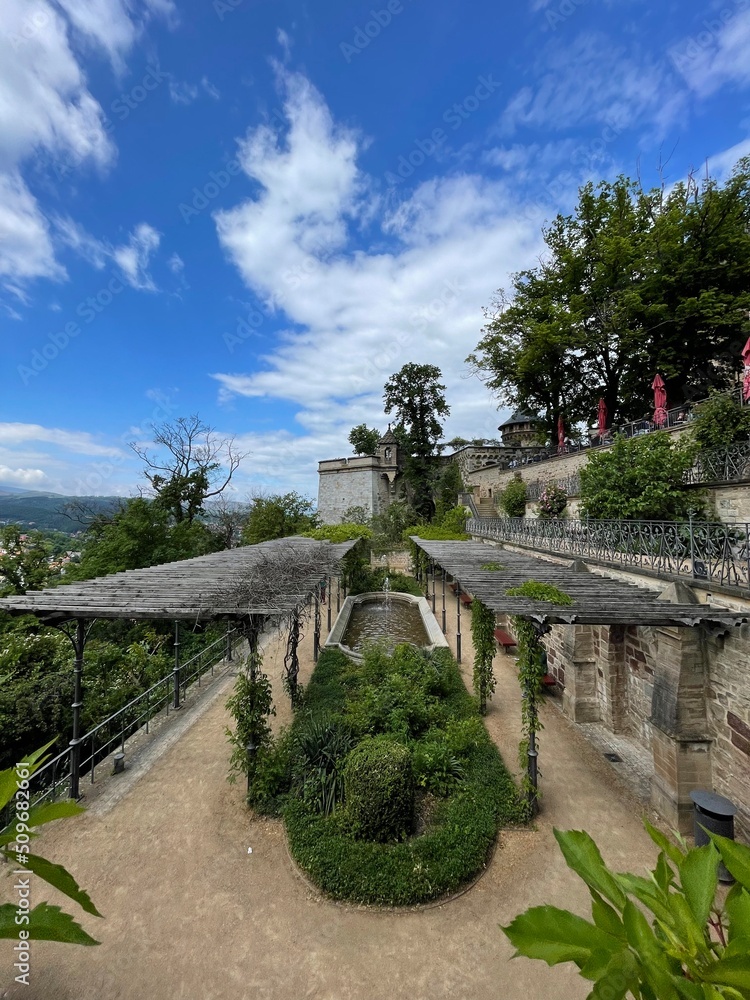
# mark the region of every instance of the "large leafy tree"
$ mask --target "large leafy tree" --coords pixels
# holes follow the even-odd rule
[[[19,525],[11,524],[0,528],[0,596],[25,594],[27,590],[39,589],[45,586],[49,577],[49,558],[52,548],[39,532],[24,533]]]
[[[242,541],[246,544],[254,544],[265,541],[291,536],[312,530],[318,526],[318,519],[315,513],[313,501],[293,491],[282,495],[257,496],[251,499],[250,507],[242,534]]]
[[[144,475],[149,485],[148,491],[163,508],[178,522],[186,521],[191,524],[203,512],[206,500],[218,497],[226,490],[245,455],[238,450],[232,438],[222,438],[196,414],[152,427],[155,452],[137,442],[131,443],[131,448],[144,463]]]
[[[694,460],[694,445],[681,441],[675,443],[667,432],[658,432],[641,437],[627,439],[618,435],[612,448],[589,455],[587,463],[581,470],[581,515],[596,519],[635,519],[679,521],[700,510],[703,498],[699,492],[685,490],[683,476]]]
[[[551,434],[561,412],[569,423],[594,421],[599,396],[605,398],[611,423],[639,417],[653,405],[650,384],[657,370],[664,376],[671,403],[706,394],[710,385],[724,383],[740,365],[739,352],[748,334],[747,314],[750,296],[750,160],[742,160],[723,187],[709,177],[701,183],[691,177],[684,183],[647,192],[627,177],[582,187],[574,214],[557,216],[543,232],[547,250],[538,266],[513,275],[510,290],[500,290],[488,312],[481,342],[468,360],[503,404],[539,413]]]
[[[348,441],[352,446],[354,453],[360,455],[372,455],[376,452],[380,438],[380,431],[376,428],[369,428],[363,423],[353,427],[348,437]]]
[[[408,363],[387,381],[384,388],[384,408],[387,415],[394,411],[398,421],[396,432],[406,451],[405,474],[412,490],[414,508],[421,517],[430,518],[432,511],[432,483],[436,468],[443,427],[441,418],[449,416],[450,410],[445,398],[445,387],[440,381],[442,372],[435,365]]]

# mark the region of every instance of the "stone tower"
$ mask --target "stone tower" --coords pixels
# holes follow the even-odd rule
[[[319,462],[318,513],[323,524],[341,523],[348,509],[354,506],[363,507],[369,517],[382,512],[398,494],[399,464],[399,448],[398,441],[389,424],[386,432],[379,441],[374,455],[334,459]]]

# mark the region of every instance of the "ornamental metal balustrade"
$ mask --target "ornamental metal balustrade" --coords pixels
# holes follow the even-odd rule
[[[567,477],[556,478],[548,480],[537,480],[532,482],[526,483],[526,496],[527,500],[531,500],[538,501],[545,489],[554,486],[561,488],[570,497],[580,495],[580,476],[577,474],[573,474]]]
[[[696,484],[716,482],[732,482],[750,479],[750,441],[736,443],[727,447],[703,452],[699,454],[693,467],[686,473],[685,480],[686,484]]]
[[[500,518],[496,519],[472,519],[467,522],[467,532],[481,538],[488,538],[529,548],[596,560],[636,570],[640,569],[750,591],[750,525],[744,522],[730,525],[717,522],[697,521],[683,522],[653,521]]]
[[[229,629],[226,634],[205,647],[184,663],[178,665],[153,685],[91,729],[80,741],[81,749],[80,774],[89,776],[90,782],[94,784],[96,769],[112,752],[124,752],[126,741],[142,728],[148,735],[151,721],[163,710],[165,718],[185,699],[189,687],[194,683],[198,689],[206,675],[213,676],[217,665],[223,661],[232,661],[235,649],[243,642],[242,633],[236,629]],[[67,747],[34,773],[29,780],[30,799],[33,805],[68,797],[70,792],[71,764],[71,749]],[[12,801],[6,809],[7,816],[0,814],[0,830],[12,821]],[[175,697],[176,685],[181,696]]]

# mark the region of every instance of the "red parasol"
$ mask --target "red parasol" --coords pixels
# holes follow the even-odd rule
[[[565,451],[565,428],[563,416],[560,413],[558,420],[557,428],[558,432],[558,453],[561,454]]]
[[[750,339],[749,337],[741,353],[743,359],[744,371],[742,397],[744,401],[748,401],[750,398]]]
[[[657,373],[652,384],[654,392],[654,424],[658,427],[662,427],[667,423],[668,417],[666,408],[667,402],[667,396],[664,382],[659,374]]]
[[[607,424],[608,410],[604,399],[600,398],[598,405],[598,432],[601,439],[604,436],[607,428]]]

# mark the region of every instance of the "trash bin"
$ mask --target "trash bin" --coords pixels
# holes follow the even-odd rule
[[[694,790],[689,794],[694,804],[694,837],[696,847],[707,845],[710,841],[708,831],[730,839],[734,839],[734,816],[737,810],[734,804],[728,799],[715,793],[702,790]],[[721,862],[719,868],[719,881],[730,883],[735,881]]]

